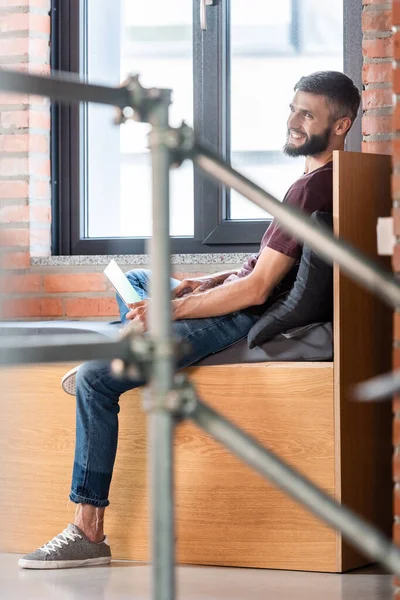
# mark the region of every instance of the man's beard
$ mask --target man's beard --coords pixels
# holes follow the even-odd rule
[[[310,156],[315,156],[327,150],[329,144],[331,133],[331,127],[328,127],[323,133],[310,136],[308,136],[303,144],[297,147],[287,142],[284,147],[283,150],[285,154],[291,157]],[[289,139],[289,131],[286,138]]]

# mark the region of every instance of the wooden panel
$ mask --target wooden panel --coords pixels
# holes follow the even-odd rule
[[[335,268],[334,282],[335,290],[335,321],[334,325],[335,347],[335,385],[337,437],[337,493],[343,502],[380,526],[390,535],[392,518],[391,499],[391,410],[389,403],[367,405],[351,401],[351,388],[353,384],[391,369],[391,311],[378,299],[348,279]],[[337,152],[334,158],[334,222],[336,234],[352,243],[356,247],[377,260],[376,241],[376,226],[378,217],[390,215],[391,205],[390,179],[391,169],[391,157],[359,153]],[[367,562],[350,547],[342,545],[342,567],[346,570]],[[389,268],[389,261],[380,259]]]
[[[188,422],[177,428],[176,447],[177,516],[178,560],[186,563],[251,566],[290,569],[336,571],[335,534],[255,474]],[[68,365],[23,367],[0,371],[0,383],[3,393],[0,439],[2,493],[0,497],[0,551],[27,552],[51,538],[73,519],[74,504],[67,505],[73,457],[75,401],[61,391],[59,382]],[[280,364],[216,367],[203,367],[192,372],[201,394],[211,404],[333,494],[334,480],[333,368],[330,363],[310,364]],[[107,515],[106,531],[110,535],[114,557],[147,560],[148,531],[145,421],[137,392],[128,392],[121,400],[119,448]]]

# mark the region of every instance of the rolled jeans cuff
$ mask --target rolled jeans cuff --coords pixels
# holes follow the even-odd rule
[[[69,499],[73,502],[77,504],[88,504],[94,506],[98,508],[103,508],[108,507],[110,503],[108,499],[104,500],[89,498],[76,494],[72,491],[71,490],[69,497]]]

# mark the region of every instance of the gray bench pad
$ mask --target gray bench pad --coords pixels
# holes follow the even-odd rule
[[[333,357],[333,336],[331,323],[317,323],[288,331],[284,334],[280,334],[260,346],[249,350],[246,338],[217,353],[213,354],[198,362],[195,366],[203,366],[246,363],[258,363],[274,361],[287,361],[291,362],[304,361],[330,361]],[[0,325],[0,336],[7,336],[51,335],[64,334],[95,333],[111,338],[117,338],[121,324],[92,321],[44,321],[6,322],[2,321]]]

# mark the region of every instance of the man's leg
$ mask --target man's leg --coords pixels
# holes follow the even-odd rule
[[[76,431],[77,435],[72,487],[70,499],[78,504],[75,520],[75,524],[83,530],[88,537],[94,541],[100,541],[104,535],[104,509],[109,504],[108,496],[117,449],[118,429],[119,396],[128,390],[143,384],[144,382],[117,378],[112,374],[109,361],[87,363],[80,368],[77,375],[77,418]],[[250,312],[240,311],[220,317],[179,321],[172,324],[177,337],[188,342],[190,350],[177,364],[177,368],[181,369],[191,365],[208,355],[223,349],[246,336],[256,319]],[[150,271],[134,270],[126,275],[139,295],[144,299],[148,297]],[[121,321],[126,323],[127,306],[119,299]],[[180,282],[171,279],[171,289]]]
[[[83,364],[77,372],[77,404],[76,445],[72,485],[70,499],[78,505],[75,521],[76,529],[71,535],[83,533],[88,542],[83,551],[93,553],[99,545],[103,544],[103,530],[104,508],[109,505],[108,496],[117,449],[118,429],[119,397],[124,392],[143,384],[145,382],[118,378],[113,375],[109,361],[97,361]],[[220,317],[179,321],[174,323],[174,330],[176,335],[189,343],[191,350],[177,364],[178,369],[186,367],[209,355],[222,349],[245,337],[256,319],[249,311],[239,311]],[[31,555],[25,556],[20,565],[29,568],[53,568],[51,564],[58,560],[58,566],[63,567],[69,566],[67,560],[62,560],[62,548],[55,556],[53,550],[54,543],[50,543],[45,550],[40,549]],[[148,274],[139,271],[134,274],[136,291],[147,294]],[[121,321],[126,318],[127,309],[122,302],[121,311]],[[81,554],[80,565],[93,564]],[[58,539],[61,545],[66,541]],[[33,562],[40,566],[32,567]],[[171,288],[176,284],[171,281]],[[64,532],[54,540],[63,536]]]
[[[78,504],[74,522],[94,542],[101,541],[104,537],[104,516],[105,508],[108,504],[108,491],[110,486],[117,446],[118,430],[119,396],[125,391],[143,383],[117,379],[112,375],[109,363],[105,362],[101,365],[97,362],[85,364],[78,370],[76,384],[77,410],[77,441],[76,445],[72,488],[70,499]],[[88,464],[88,455],[89,437],[85,431],[89,422],[107,424],[106,431],[106,440],[103,432],[95,432],[92,438],[102,440],[101,445],[105,452],[96,453],[96,461],[105,472],[99,477],[92,474],[87,474],[82,465]],[[125,274],[141,299],[149,298],[150,270],[135,269]],[[126,315],[129,310],[117,293],[117,301],[119,306],[121,322],[126,324]],[[97,400],[95,407],[97,414],[93,414],[91,409],[93,404],[89,399],[95,394]],[[179,281],[171,278],[171,290],[178,285]],[[107,392],[112,389],[115,393],[105,399]],[[105,414],[101,414],[102,406],[107,406]],[[97,479],[95,488],[91,479]],[[82,482],[87,486],[87,492]],[[101,396],[102,402],[97,401]],[[86,494],[90,495],[89,499]]]

